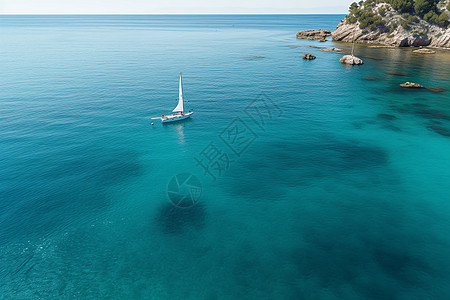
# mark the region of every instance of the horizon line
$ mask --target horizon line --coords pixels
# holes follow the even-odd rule
[[[0,13],[0,15],[13,15],[17,16],[34,15],[48,16],[53,15],[144,15],[202,15],[345,15],[348,13]]]

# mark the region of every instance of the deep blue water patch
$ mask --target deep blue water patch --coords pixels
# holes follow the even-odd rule
[[[176,206],[171,203],[166,203],[161,205],[154,219],[157,226],[163,233],[170,234],[181,234],[185,230],[193,229],[198,230],[202,229],[205,225],[206,219],[206,210],[205,205],[201,203],[190,207],[182,208]]]

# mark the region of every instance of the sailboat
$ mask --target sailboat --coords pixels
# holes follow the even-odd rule
[[[194,112],[191,111],[185,112],[184,105],[183,93],[182,82],[182,75],[180,72],[179,85],[179,93],[178,102],[177,106],[173,109],[172,114],[168,115],[162,115],[161,117],[151,118],[154,119],[161,119],[162,123],[165,123],[178,121],[189,118]]]

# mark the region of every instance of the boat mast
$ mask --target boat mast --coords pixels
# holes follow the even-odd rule
[[[185,111],[184,110],[183,92],[182,83],[182,75],[180,71],[179,87],[179,103],[180,101],[182,105],[181,106],[181,112]]]
[[[355,32],[356,26],[355,29],[353,31],[353,39],[352,46],[352,50],[351,54],[353,58],[354,56],[354,52],[355,38]]]
[[[179,94],[178,103],[173,112],[184,112],[184,105],[182,89],[182,76],[180,71],[179,88]]]

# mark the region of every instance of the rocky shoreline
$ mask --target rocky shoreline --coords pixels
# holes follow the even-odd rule
[[[386,33],[377,33],[372,32],[364,33],[362,29],[359,28],[359,24],[347,24],[344,18],[338,25],[336,29],[332,34],[332,39],[335,41],[351,42],[382,45],[398,47],[421,47],[425,46],[435,48],[445,48],[450,49],[450,28],[446,30],[434,30],[436,26],[430,25],[428,29],[429,31],[426,38],[419,36],[414,36],[413,31],[400,28],[398,28],[394,34],[390,35]]]
[[[332,34],[332,40],[337,41],[363,43],[397,47],[426,47],[450,49],[450,12],[448,7],[450,7],[450,0],[443,0],[438,3],[435,10],[438,10],[440,22],[436,19],[421,15],[412,10],[406,13],[401,11],[398,7],[394,8],[395,2],[389,1],[379,2],[369,1],[365,0],[358,3],[353,3],[350,7],[350,13],[338,24],[336,29]]]

